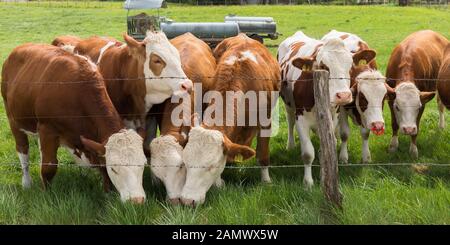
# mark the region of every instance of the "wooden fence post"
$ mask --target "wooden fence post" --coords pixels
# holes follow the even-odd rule
[[[325,70],[316,70],[313,75],[314,83],[314,95],[316,111],[316,117],[318,124],[318,128],[317,132],[320,139],[320,152],[319,157],[321,169],[321,186],[327,200],[332,204],[342,209],[342,196],[339,190],[338,173],[338,162],[336,148],[336,140],[333,127],[332,116],[330,111],[329,84],[328,86],[329,73]]]

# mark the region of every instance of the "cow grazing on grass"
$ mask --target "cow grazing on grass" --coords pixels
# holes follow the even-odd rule
[[[404,134],[411,136],[410,153],[413,158],[418,158],[418,151],[416,143],[416,139],[419,132],[419,123],[426,103],[432,99],[435,95],[437,77],[445,47],[449,43],[447,39],[438,33],[428,30],[416,32],[410,35],[394,48],[387,67],[386,75],[389,85],[395,89],[389,93],[389,105],[391,112],[393,134],[389,149],[390,152],[395,152],[398,148],[398,131]]]
[[[440,117],[439,124],[441,128],[445,128],[444,112],[445,108],[450,109],[450,42],[446,47],[441,64],[440,70],[439,70],[437,86],[439,106],[439,111]]]
[[[96,66],[85,57],[79,56],[50,45],[27,44],[15,48],[3,64],[1,90],[11,130],[16,142],[16,147],[22,167],[23,173],[22,183],[24,187],[31,187],[31,178],[29,172],[29,144],[27,134],[37,135],[39,140],[41,159],[41,178],[45,189],[57,172],[57,149],[61,146],[65,147],[80,161],[107,166],[100,168],[103,178],[105,190],[109,190],[111,180],[120,194],[121,200],[130,200],[137,203],[142,203],[145,199],[145,193],[142,186],[142,177],[146,160],[142,147],[143,140],[135,131],[124,129],[124,124],[114,107],[107,93],[103,79]]]
[[[376,135],[384,134],[383,106],[387,91],[387,84],[383,75],[377,69],[376,58],[376,52],[369,48],[368,44],[359,37],[354,34],[332,30],[321,39],[340,38],[344,41],[345,46],[350,50],[353,56],[353,65],[350,73],[351,81],[351,89],[353,93],[354,101],[341,107],[339,113],[339,130],[342,143],[339,158],[341,162],[348,163],[348,154],[347,143],[350,133],[350,128],[348,122],[349,115],[355,124],[359,126],[362,139],[362,160],[365,164],[371,161],[371,156],[368,141],[371,130]]]
[[[181,66],[180,55],[176,49],[162,32],[148,32],[146,37],[142,43],[125,34],[123,36],[125,43],[124,45],[112,38],[94,37],[80,41],[74,48],[74,52],[89,57],[98,64],[98,68],[105,80],[108,93],[114,105],[124,120],[126,127],[134,129],[145,127],[145,118],[146,114],[154,104],[158,104],[163,102],[173,94],[177,94],[181,95],[188,92],[192,89],[192,82],[187,78]]]
[[[260,121],[250,124],[250,115],[254,112],[260,116],[271,118],[272,102],[275,97],[271,93],[279,90],[279,67],[265,46],[243,34],[237,36],[225,39],[215,48],[214,52],[217,62],[213,89],[215,93],[211,94],[213,99],[205,111],[202,125],[195,123],[189,134],[188,142],[183,151],[183,160],[187,169],[186,183],[183,188],[181,195],[182,202],[186,205],[196,205],[204,202],[206,193],[213,184],[221,181],[221,175],[227,161],[233,161],[239,154],[245,159],[253,157],[255,152],[250,146],[254,137],[257,136],[257,159],[260,165],[264,166],[261,172],[263,182],[271,182],[267,166],[270,162],[269,153],[269,138],[263,132],[270,127],[270,121],[266,124]],[[248,92],[254,93],[259,106],[250,106],[250,100],[245,98]],[[245,122],[241,124],[236,123],[245,116]],[[225,95],[237,92],[235,97]],[[220,116],[219,111],[226,112]],[[220,121],[226,118],[226,122]]]
[[[164,183],[167,193],[167,197],[171,203],[175,204],[179,203],[182,189],[185,183],[186,175],[186,170],[182,158],[182,151],[187,141],[187,136],[189,129],[185,124],[177,124],[172,121],[172,113],[176,113],[175,111],[182,103],[172,103],[169,98],[162,104],[153,107],[150,113],[156,115],[160,130],[160,136],[152,141],[150,146],[151,152],[151,167],[153,174],[157,177]],[[177,48],[180,53],[182,66],[188,78],[192,80],[195,84],[202,84],[202,91],[195,91],[202,93],[195,96],[202,96],[203,92],[210,91],[216,66],[215,59],[210,48],[206,43],[189,33],[171,39],[171,43]],[[184,109],[192,111],[192,106],[195,99],[191,95],[190,102],[182,105],[189,107]],[[186,121],[190,122],[190,113],[187,118],[177,117],[182,121]]]
[[[303,32],[299,31],[281,43],[278,52],[278,61],[281,67],[281,77],[282,81],[281,90],[281,95],[285,104],[288,127],[288,139],[287,148],[291,150],[295,145],[293,128],[295,123],[299,135],[302,149],[302,158],[305,166],[304,175],[304,183],[307,189],[313,186],[313,180],[311,170],[311,165],[314,159],[314,149],[310,137],[310,129],[316,129],[317,124],[314,105],[313,76],[313,71],[317,69],[325,69],[329,71],[330,77],[329,83],[330,103],[330,107],[335,127],[337,124],[338,107],[352,102],[352,94],[350,88],[350,73],[353,62],[351,53],[345,46],[344,42],[339,38],[332,38],[325,41],[320,41],[306,36]]]

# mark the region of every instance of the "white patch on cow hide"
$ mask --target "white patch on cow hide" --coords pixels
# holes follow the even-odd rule
[[[81,58],[86,61],[87,61],[91,68],[93,72],[97,71],[97,65],[93,62],[92,61],[89,57],[77,54],[73,54],[76,56]]]
[[[243,61],[248,59],[252,61],[257,64],[258,64],[258,62],[256,56],[249,50],[248,50],[241,52],[241,54],[242,56],[240,60]]]
[[[115,42],[111,41],[109,42],[105,45],[105,46],[101,48],[99,56],[97,61],[96,64],[99,64],[104,53],[107,49],[115,45]]]
[[[62,49],[73,54],[74,52],[75,46],[68,44],[61,46],[61,50]]]
[[[228,56],[226,60],[223,62],[227,65],[234,65],[234,64],[238,59],[236,56],[232,55],[230,56]]]

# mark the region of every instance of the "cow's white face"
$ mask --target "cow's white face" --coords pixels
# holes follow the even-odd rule
[[[107,172],[114,186],[120,194],[121,200],[125,202],[129,200],[135,203],[144,203],[146,196],[142,184],[144,168],[147,161],[143,151],[143,138],[133,130],[128,130],[123,130],[110,136],[105,146],[105,155]]]
[[[405,82],[398,85],[395,89],[395,97],[393,107],[400,130],[401,133],[409,135],[416,135],[418,131],[417,130],[417,120],[419,112],[422,106],[434,97],[435,93],[433,92],[423,92],[419,91],[417,87],[411,82]]]
[[[161,103],[172,95],[181,96],[190,91],[193,85],[191,80],[188,79],[182,68],[180,55],[178,51],[169,41],[164,33],[160,32],[151,32],[149,31],[144,41],[146,50],[146,54],[144,66],[144,74],[146,78],[146,86],[147,92],[146,103],[157,104]]]
[[[232,143],[229,139],[220,132],[216,130],[211,130],[198,126],[192,128],[189,134],[189,139],[183,151],[183,160],[186,165],[187,171],[186,182],[183,188],[181,196],[181,201],[186,205],[194,206],[198,204],[202,204],[205,200],[206,193],[215,181],[219,178],[225,167],[226,162],[228,158],[234,159],[235,156],[242,155],[245,160],[254,156],[255,152],[249,147]]]
[[[350,88],[350,72],[353,62],[352,54],[345,46],[343,41],[339,38],[330,38],[332,39],[327,39],[317,54],[316,60],[318,65],[325,65],[328,69],[330,78],[329,82],[330,102],[334,105],[344,105],[352,102],[352,96]]]
[[[374,134],[379,135],[383,134],[384,132],[383,103],[387,90],[385,83],[385,77],[378,71],[370,70],[360,73],[356,78],[357,85],[356,102],[356,106],[359,113],[360,113],[362,122],[365,128],[370,129]]]
[[[183,150],[182,146],[177,141],[175,137],[171,135],[166,135],[154,139],[150,145],[151,155],[151,169],[154,175],[160,179],[164,183],[166,190],[168,199],[174,204],[178,203],[181,197],[181,193],[186,179],[186,168],[183,162],[182,156]]]

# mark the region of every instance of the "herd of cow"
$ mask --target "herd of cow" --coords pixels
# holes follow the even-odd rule
[[[271,182],[268,167],[270,163],[269,138],[262,136],[261,131],[271,125],[216,125],[210,119],[193,114],[182,118],[183,124],[174,124],[172,116],[180,102],[172,103],[170,97],[191,95],[202,96],[209,91],[216,91],[224,98],[227,91],[279,92],[285,104],[288,127],[287,149],[295,147],[294,124],[299,135],[304,165],[304,184],[309,189],[313,184],[311,165],[314,159],[314,151],[309,132],[316,128],[313,88],[313,72],[318,69],[329,70],[330,107],[335,128],[339,129],[342,142],[339,157],[342,162],[348,162],[347,142],[349,134],[348,116],[359,126],[363,140],[362,162],[371,162],[368,140],[371,130],[376,136],[384,133],[383,105],[386,97],[391,111],[393,134],[389,150],[394,152],[398,146],[398,131],[411,136],[410,155],[418,157],[416,142],[420,119],[426,103],[437,94],[440,115],[439,126],[444,127],[444,109],[450,107],[450,63],[450,42],[443,36],[430,30],[413,33],[394,48],[384,77],[377,69],[376,52],[356,35],[333,30],[320,40],[312,39],[300,31],[280,43],[276,60],[265,46],[243,34],[224,40],[213,50],[203,41],[188,33],[170,40],[162,32],[148,32],[142,43],[124,34],[124,44],[112,38],[94,37],[83,39],[72,36],[59,36],[50,44],[24,44],[14,49],[3,65],[1,90],[9,122],[22,168],[22,186],[28,188],[32,182],[29,171],[29,148],[28,135],[37,135],[41,156],[41,179],[46,189],[57,171],[57,149],[62,146],[72,153],[77,163],[86,163],[98,167],[103,177],[104,191],[109,191],[113,183],[123,201],[143,203],[146,196],[142,185],[144,168],[149,160],[153,175],[162,181],[166,188],[168,201],[193,206],[203,203],[207,192],[212,185],[223,186],[221,175],[227,163],[241,157],[247,160],[255,155],[261,167],[262,182]],[[220,104],[213,100],[201,105],[204,112],[225,106],[231,102]],[[239,106],[254,110],[246,103],[233,106],[232,114],[236,114]],[[201,95],[194,94],[194,84],[201,84]],[[266,113],[271,114],[272,106],[269,102],[263,105]],[[255,136],[257,140],[256,152],[250,146]]]

